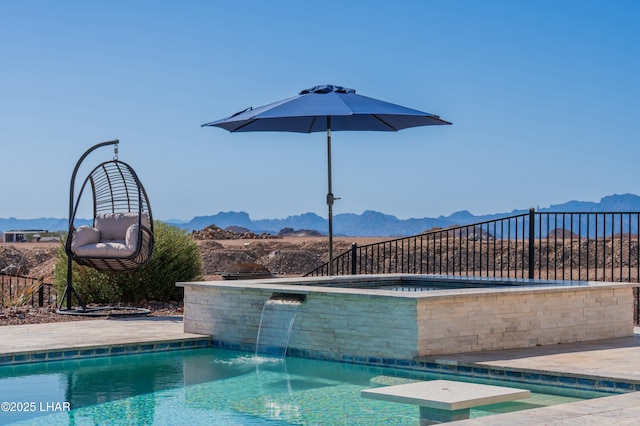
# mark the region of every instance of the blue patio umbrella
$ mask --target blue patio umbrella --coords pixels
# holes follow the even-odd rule
[[[328,191],[326,199],[328,207],[329,237],[329,274],[333,276],[333,240],[332,207],[336,199],[332,192],[331,163],[331,131],[396,131],[413,127],[452,124],[435,115],[364,96],[356,94],[355,90],[333,85],[320,85],[302,91],[296,96],[256,108],[248,108],[229,117],[201,125],[218,127],[233,132],[271,131],[309,133],[327,131]]]

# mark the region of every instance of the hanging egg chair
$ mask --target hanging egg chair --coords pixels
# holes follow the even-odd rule
[[[74,209],[65,250],[72,259],[79,264],[92,267],[104,271],[131,271],[143,265],[150,259],[153,249],[153,219],[146,192],[135,172],[127,163],[115,159],[98,165],[89,175],[84,182]],[[93,226],[84,225],[76,228],[73,225],[77,208],[87,184],[91,186],[93,197]]]
[[[86,152],[78,162],[72,176],[69,209],[70,209],[68,234],[65,249],[68,259],[67,285],[60,306],[61,310],[66,299],[67,310],[71,310],[71,298],[75,294],[84,311],[88,311],[82,300],[73,288],[71,268],[71,261],[103,271],[122,272],[135,270],[149,261],[153,252],[154,241],[152,213],[147,194],[134,169],[128,164],[118,159],[117,152],[118,139],[96,145]],[[76,174],[83,159],[95,149],[105,145],[115,145],[115,154],[113,159],[100,164],[93,169],[84,181],[76,199],[74,187]],[[87,188],[91,189],[93,212],[93,225],[75,226],[76,216],[80,205]]]

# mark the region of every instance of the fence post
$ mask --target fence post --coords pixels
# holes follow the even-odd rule
[[[44,305],[44,286],[41,282],[41,284],[38,290],[38,305],[39,307],[43,307]]]
[[[353,242],[351,246],[351,275],[356,275],[356,269],[357,271],[356,264],[356,259],[357,243]]]
[[[535,209],[530,207],[529,214],[529,226],[528,259],[528,278],[533,280],[534,276],[535,246],[534,242],[535,236]]]

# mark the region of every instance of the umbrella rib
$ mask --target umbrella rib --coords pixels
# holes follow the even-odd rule
[[[242,125],[238,127],[233,130],[234,132],[244,128],[245,127],[257,121],[256,119],[253,119],[248,121]]]
[[[398,131],[398,129],[393,126],[389,123],[384,120],[377,115],[376,114],[372,114],[373,117],[388,127],[394,131]]]
[[[317,116],[313,116],[313,118],[309,127],[307,133],[311,133],[317,119]]]

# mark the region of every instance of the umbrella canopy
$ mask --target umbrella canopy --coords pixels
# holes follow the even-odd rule
[[[331,169],[331,130],[348,131],[396,131],[413,127],[452,124],[435,115],[356,94],[355,90],[333,85],[320,85],[302,91],[296,96],[256,108],[248,108],[227,118],[204,124],[202,126],[214,126],[233,132],[274,131],[307,133],[327,131],[328,177],[328,191],[327,198],[329,226],[329,274],[333,276],[332,221],[332,205],[337,198],[332,194]]]
[[[249,108],[230,117],[205,124],[202,126],[213,126],[222,128],[231,132],[274,131],[309,133],[331,130],[342,131],[396,131],[408,128],[431,125],[452,124],[435,115],[356,94],[355,90],[333,85],[322,85],[301,91],[299,95],[257,108]],[[331,118],[329,127],[327,117]]]

